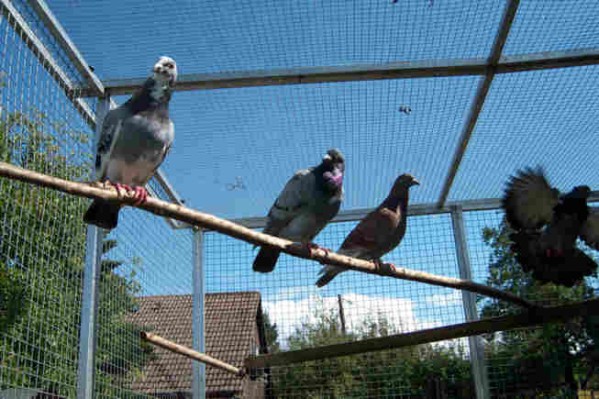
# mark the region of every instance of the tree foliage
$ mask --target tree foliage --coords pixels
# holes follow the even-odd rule
[[[275,397],[314,398],[363,398],[386,397],[419,398],[439,397],[448,398],[473,398],[473,389],[471,380],[470,363],[459,346],[421,345],[420,346],[328,359],[322,361],[301,363],[272,369],[272,384]],[[382,314],[363,321],[355,330],[344,334],[341,329],[337,312],[322,308],[317,311],[313,321],[305,322],[291,334],[288,340],[289,350],[296,350],[370,338],[387,336],[395,328]]]
[[[598,357],[597,345],[599,341],[597,316],[572,320],[566,323],[549,324],[535,329],[523,329],[499,333],[486,336],[487,343],[486,348],[490,374],[496,380],[494,385],[498,387],[497,391],[508,397],[575,397],[576,389],[585,389],[599,382],[595,373]],[[498,228],[484,228],[483,239],[492,250],[490,257],[488,284],[516,294],[538,303],[554,305],[589,299],[596,295],[591,285],[586,281],[571,288],[536,282],[528,273],[524,273],[510,249],[508,226],[502,223]],[[520,310],[512,304],[486,299],[482,304],[482,317],[500,316]]]
[[[39,388],[62,397],[75,397],[86,226],[80,220],[88,202],[55,191],[42,189],[15,181],[1,180],[0,188],[0,389],[13,386]],[[5,108],[0,120],[0,160],[67,179],[82,180],[89,174],[91,157],[76,150],[77,146],[87,146],[88,137],[85,133],[72,130],[63,124],[55,122],[38,110],[7,113]],[[99,383],[109,386],[124,374],[138,370],[147,358],[148,348],[141,345],[138,338],[139,327],[127,322],[125,316],[135,308],[135,296],[140,289],[131,276],[123,276],[114,272],[123,262],[106,258],[102,264],[100,292],[110,292],[110,297],[103,298],[99,321],[101,325],[98,346]],[[106,254],[118,244],[114,241],[106,241],[104,247]],[[106,396],[118,396],[106,389]],[[120,353],[110,349],[116,346]]]

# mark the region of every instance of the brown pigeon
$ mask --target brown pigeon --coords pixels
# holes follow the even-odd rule
[[[411,186],[420,184],[411,174],[403,174],[397,178],[387,198],[373,211],[366,216],[350,233],[342,244],[338,252],[343,255],[380,262],[381,257],[398,246],[405,234],[407,222],[407,209],[409,197],[409,190]],[[342,267],[327,265],[318,273],[322,276],[317,280],[316,285],[322,287],[327,284],[338,274],[346,270]]]
[[[508,181],[502,203],[506,216],[506,220],[514,231],[509,235],[512,242],[512,250],[524,271],[531,271],[534,279],[544,282],[551,282],[567,286],[571,286],[582,280],[584,276],[591,275],[597,268],[595,261],[578,248],[576,244],[579,237],[594,249],[599,249],[599,212],[588,207],[587,200],[591,191],[588,186],[577,186],[565,195],[549,185],[542,168],[520,170]]]
[[[269,211],[267,224],[264,233],[294,241],[309,244],[312,240],[338,212],[343,199],[343,178],[345,170],[345,162],[343,154],[338,149],[330,149],[324,156],[321,163],[317,166],[299,171],[289,180]],[[281,251],[271,247],[264,246],[260,250],[253,263],[253,270],[264,274],[273,271]]]

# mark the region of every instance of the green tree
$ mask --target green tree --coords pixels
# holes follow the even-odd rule
[[[262,314],[263,316],[263,320],[265,339],[267,347],[268,353],[275,353],[280,351],[280,345],[278,341],[278,335],[277,324],[271,322],[269,314],[264,310]]]
[[[440,394],[447,398],[472,398],[473,394],[471,379],[470,364],[460,347],[432,345],[421,345],[412,347],[327,359],[321,361],[301,363],[272,370],[274,396],[281,398],[289,397],[300,398],[362,398],[385,397],[420,398],[436,397]],[[320,308],[316,313],[314,321],[302,323],[288,339],[289,350],[296,350],[370,338],[387,336],[394,328],[382,314],[366,320],[352,332],[345,334],[341,331],[337,311]]]
[[[88,201],[50,190],[42,189],[23,183],[1,179],[0,184],[0,389],[13,386],[40,388],[63,397],[75,397],[82,281],[85,250],[85,225],[80,220]],[[0,120],[0,160],[55,176],[73,180],[85,180],[90,169],[91,155],[82,155],[72,150],[78,146],[89,146],[86,133],[71,130],[63,124],[54,122],[44,113],[34,109],[27,112],[9,112],[4,108]],[[101,324],[98,353],[103,354],[99,361],[121,370],[120,374],[100,369],[98,380],[105,383],[121,378],[124,372],[136,372],[147,358],[148,349],[141,344],[137,334],[140,327],[127,323],[125,315],[135,307],[135,295],[140,291],[132,276],[121,276],[113,271],[122,262],[106,259],[102,265],[101,292],[111,292],[111,297],[103,302],[99,320]],[[114,248],[116,241],[105,241],[105,253]],[[116,343],[123,353],[116,355],[110,350]],[[107,396],[120,396],[107,392]]]
[[[576,389],[584,389],[598,382],[594,372],[597,362],[598,324],[596,318],[580,318],[564,323],[547,324],[539,328],[503,332],[486,336],[486,349],[490,373],[496,380],[493,385],[498,386],[498,391],[510,397],[542,397],[539,395],[557,395],[561,397],[575,397]],[[571,288],[536,282],[528,273],[524,273],[510,249],[509,228],[503,223],[497,228],[484,228],[482,234],[483,240],[492,250],[490,257],[488,284],[494,287],[509,291],[538,303],[555,305],[588,299],[595,296],[594,290],[586,281]],[[483,300],[481,313],[483,317],[499,316],[516,312],[518,308],[508,303],[491,300]]]

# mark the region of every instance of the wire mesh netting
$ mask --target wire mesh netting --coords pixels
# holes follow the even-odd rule
[[[265,319],[266,349],[272,352],[303,349],[384,336],[465,321],[461,293],[449,289],[418,284],[350,271],[341,274],[323,289],[316,288],[315,283],[320,265],[315,262],[282,255],[273,273],[265,275],[252,272],[251,265],[257,253],[250,245],[210,232],[205,239],[206,288],[208,292],[260,292]],[[429,397],[437,389],[444,389],[456,397],[471,397],[474,390],[470,370],[469,349],[463,339],[402,349],[275,367],[267,371],[268,393],[278,397],[350,397],[354,398]],[[403,266],[458,278],[458,270],[450,216],[444,215],[411,217],[409,231],[400,247],[386,256],[385,260]],[[330,224],[316,239],[322,246],[337,249],[356,222]],[[441,381],[444,373],[449,379]]]
[[[80,222],[88,200],[4,179],[0,183],[0,397],[5,398],[45,395],[58,398],[76,397],[80,325],[85,247],[85,225]],[[24,1],[13,4],[23,19],[18,21],[7,13],[0,16],[0,160],[33,170],[70,180],[83,181],[90,179],[94,134],[90,125],[96,100],[78,100],[79,92],[75,89],[83,80],[47,30]],[[144,384],[142,378],[131,380],[151,351],[139,341],[139,330],[150,325],[135,319],[135,313],[145,302],[140,297],[191,292],[191,231],[185,230],[175,231],[163,220],[137,210],[121,211],[121,229],[105,237],[100,275],[100,292],[98,340],[96,360],[96,397],[130,397],[153,393],[154,384]],[[166,200],[163,188],[153,180],[151,184],[154,193]],[[172,285],[164,286],[168,275],[172,275]],[[51,56],[54,63],[39,58]],[[23,29],[22,20],[30,30]]]
[[[253,273],[251,264],[258,251],[248,244],[213,232],[200,233],[137,209],[124,208],[118,228],[103,238],[100,266],[94,398],[191,397],[204,390],[207,397],[286,398],[458,398],[565,397],[578,390],[599,389],[597,371],[598,322],[586,317],[558,324],[329,359],[254,370],[242,379],[211,367],[194,383],[192,361],[141,341],[139,331],[150,331],[186,346],[198,347],[203,336],[206,353],[240,368],[247,356],[341,344],[464,322],[471,302],[456,290],[347,271],[322,289],[315,288],[318,263],[282,255],[273,274]],[[412,191],[411,203],[434,204],[442,188],[483,76],[455,76],[176,92],[170,107],[178,134],[163,169],[189,205],[228,218],[263,217],[292,172],[317,164],[328,147],[340,147],[347,159],[343,211],[376,206],[399,173],[412,172],[423,184]],[[105,81],[146,76],[156,57],[165,53],[176,58],[182,74],[243,72],[312,67],[378,66],[393,62],[487,59],[508,1],[462,2],[377,0],[336,2],[219,1],[181,2],[175,6],[137,1],[110,1],[108,6],[76,0],[53,0],[50,5],[87,60]],[[40,397],[73,398],[81,385],[77,373],[84,283],[85,226],[80,219],[89,201],[2,178],[0,192],[0,398]],[[564,191],[579,183],[597,187],[597,65],[496,75],[448,197],[453,201],[499,198],[505,178],[520,166],[544,164],[552,183]],[[0,160],[70,180],[90,180],[96,100],[80,98],[87,83],[28,0],[0,0]],[[514,260],[500,210],[464,212],[465,233],[473,280],[549,305],[596,297],[599,285],[595,275],[572,289],[535,283]],[[592,1],[552,2],[521,0],[502,56],[589,49],[596,54],[599,11]],[[464,277],[468,264],[458,264],[452,215],[427,206],[430,214],[409,217],[408,231],[400,247],[383,258],[398,265],[448,277]],[[332,223],[314,241],[336,250],[357,221]],[[484,318],[517,312],[513,305],[477,297],[477,316]],[[193,312],[199,282],[191,276],[200,260],[205,277],[204,315]],[[155,178],[149,184],[153,196],[173,201],[171,189]]]
[[[142,1],[116,2],[109,7],[99,7],[95,4],[76,0],[54,0],[51,6],[103,80],[145,76],[144,65],[152,61],[158,53],[170,54],[181,64],[183,74],[359,64],[378,64],[397,61],[487,57],[504,7],[504,1],[491,1],[473,4],[422,0],[402,1],[385,0],[316,2],[287,2],[283,4],[274,0],[263,0],[246,3],[231,0],[178,3],[176,8]],[[171,26],[167,33],[149,34],[148,26]],[[136,37],[136,45],[131,47],[130,37]],[[89,41],[89,35],[95,35],[94,41]]]
[[[98,350],[96,356],[96,398],[137,398],[144,394],[150,396],[161,393],[159,381],[191,381],[191,362],[183,369],[164,367],[151,361],[157,356],[165,356],[166,350],[152,350],[149,344],[141,342],[139,335],[140,331],[149,331],[169,335],[179,332],[180,326],[175,323],[171,326],[157,323],[153,314],[160,314],[167,310],[168,303],[161,303],[161,299],[191,293],[192,259],[192,233],[188,230],[173,230],[167,221],[136,209],[125,209],[120,217],[119,228],[111,232],[104,240],[98,319]],[[188,318],[184,324],[189,338],[181,343],[191,346],[191,314],[184,313],[182,317]],[[142,372],[142,368],[148,364],[156,365]]]
[[[42,391],[71,398],[76,390],[79,327],[82,281],[82,267],[85,254],[85,228],[78,219],[87,201],[29,185],[3,179],[0,183],[0,396],[7,397],[27,390],[33,396]],[[17,26],[15,19],[2,15],[0,19],[0,160],[23,167],[73,180],[81,180],[89,174],[91,129],[71,104],[77,93],[65,94],[66,86],[57,84],[46,63],[40,62],[37,52],[30,51],[28,45],[32,44]],[[63,54],[53,51],[54,59],[65,59]]]
[[[485,353],[490,390],[493,397],[508,398],[521,396],[528,397],[541,397],[546,394],[555,397],[568,397],[570,390],[596,388],[597,382],[592,363],[587,360],[593,353],[592,337],[596,328],[591,318],[579,318],[564,324],[556,324],[530,329],[518,329],[484,336]],[[464,216],[473,274],[473,280],[511,291],[542,304],[553,305],[595,297],[598,291],[599,281],[596,276],[573,288],[567,288],[550,284],[544,285],[534,282],[530,276],[523,272],[510,251],[502,211],[467,212]],[[479,314],[484,318],[514,312],[514,308],[490,299],[480,299],[478,303]]]

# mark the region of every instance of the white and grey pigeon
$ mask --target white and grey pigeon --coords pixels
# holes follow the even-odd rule
[[[287,183],[269,211],[267,224],[263,232],[267,234],[310,245],[312,240],[338,212],[343,199],[343,178],[345,170],[345,161],[341,152],[336,149],[329,149],[319,165],[311,168],[297,171]],[[280,250],[270,247],[264,246],[260,250],[253,264],[253,270],[258,272],[267,273],[273,271],[280,254]]]
[[[177,78],[177,67],[175,61],[171,58],[163,56],[157,61],[152,70],[152,74],[143,85],[126,103],[108,112],[103,122],[100,136],[98,141],[95,164],[97,180],[113,184],[117,190],[125,189],[135,191],[136,204],[143,203],[147,197],[147,192],[144,187],[164,160],[174,140],[174,126],[169,116],[169,105],[173,87]],[[117,226],[120,204],[111,201],[95,200],[84,215],[84,222],[106,229],[112,229]]]
[[[591,275],[597,268],[595,261],[576,246],[579,237],[592,248],[599,250],[599,212],[588,207],[587,200],[591,192],[589,186],[578,186],[563,195],[549,184],[542,169],[525,168],[510,178],[506,187],[502,205],[505,210],[506,219],[513,231],[510,235],[512,242],[512,250],[524,271],[530,271],[535,279],[544,282],[551,282],[567,286],[571,286],[582,280],[584,276]]]
[[[412,186],[421,184],[410,174],[402,174],[395,181],[388,195],[378,207],[363,218],[344,240],[338,252],[340,254],[381,263],[381,257],[395,248],[400,244],[405,234],[407,226],[407,210],[409,199],[409,191]],[[320,276],[316,283],[317,287],[323,287],[331,281],[340,273],[346,270],[345,268],[326,264],[319,272]]]

